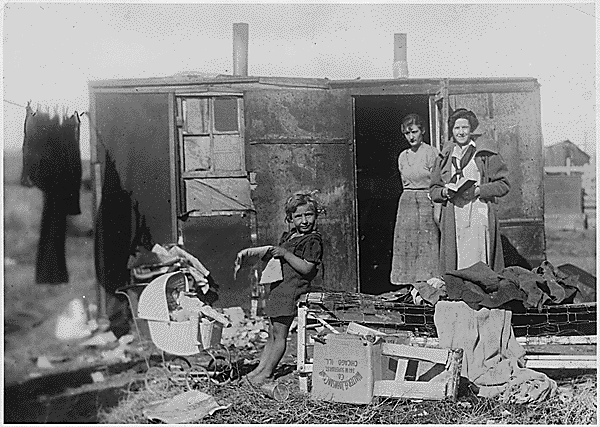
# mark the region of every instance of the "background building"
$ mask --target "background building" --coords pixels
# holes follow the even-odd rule
[[[590,155],[585,152],[574,143],[569,140],[565,140],[544,148],[544,168],[545,172],[544,183],[545,222],[548,228],[571,229],[595,228],[596,220],[596,182],[595,165]]]

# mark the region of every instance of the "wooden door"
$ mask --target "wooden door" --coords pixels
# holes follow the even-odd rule
[[[238,251],[253,245],[254,223],[254,209],[250,194],[250,183],[245,169],[243,103],[241,94],[217,94],[176,95],[176,125],[178,137],[178,178],[179,192],[178,215],[178,238],[185,248],[199,258],[211,272],[212,277],[218,286],[219,306],[232,306],[237,305],[248,308],[251,300],[250,282],[246,276],[234,280],[233,274],[234,261]]]

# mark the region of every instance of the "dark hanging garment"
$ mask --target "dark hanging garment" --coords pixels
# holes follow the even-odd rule
[[[50,284],[65,283],[69,282],[69,277],[66,262],[66,216],[59,197],[55,194],[51,192],[43,192],[43,205],[40,232],[40,237],[38,243],[38,250],[36,260],[36,283],[46,283]]]
[[[132,234],[130,221],[128,219],[130,215],[131,198],[128,192],[122,188],[121,180],[116,169],[116,165],[108,150],[105,155],[105,166],[100,205],[98,211],[95,226],[95,261],[96,275],[99,282],[108,293],[114,293],[115,289],[125,285],[128,279],[128,272],[126,268],[118,268],[122,265],[126,265],[130,250],[129,246]]]
[[[127,267],[129,256],[135,253],[136,246],[141,245],[151,250],[153,243],[144,218],[139,212],[138,204],[123,187],[116,165],[108,149],[105,155],[105,166],[100,205],[95,225],[95,241],[94,248],[96,276],[99,283],[106,291],[107,313],[110,323],[110,328],[118,337],[128,332],[130,312],[126,300],[115,294],[116,289],[129,284],[129,271]]]
[[[68,283],[68,273],[66,265],[66,215],[80,215],[80,193],[82,169],[79,141],[80,129],[80,122],[77,112],[69,118],[38,111],[34,112],[28,103],[24,128],[22,184],[26,186],[37,186],[44,194],[44,200],[36,264],[36,283]]]

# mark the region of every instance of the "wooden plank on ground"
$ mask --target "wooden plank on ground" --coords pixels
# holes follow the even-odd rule
[[[525,367],[532,369],[597,369],[597,357],[594,355],[525,355]]]
[[[397,381],[393,380],[381,380],[379,381],[375,381],[373,395],[375,396],[401,398],[416,399],[439,400],[444,400],[446,397],[446,384],[438,382]]]

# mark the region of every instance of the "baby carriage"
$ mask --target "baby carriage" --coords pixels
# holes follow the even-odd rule
[[[230,351],[221,344],[221,335],[223,326],[229,326],[229,320],[223,315],[201,301],[189,292],[189,284],[186,276],[181,270],[159,276],[150,282],[140,294],[136,312],[132,313],[136,329],[140,330],[138,322],[146,321],[152,344],[161,351],[162,365],[151,367],[147,359],[146,387],[154,391],[165,390],[171,385],[184,385],[190,390],[202,388],[207,389],[212,384],[223,384],[234,378],[235,374]],[[208,355],[208,366],[201,366],[202,359],[207,360]],[[175,357],[165,358],[165,353]]]

